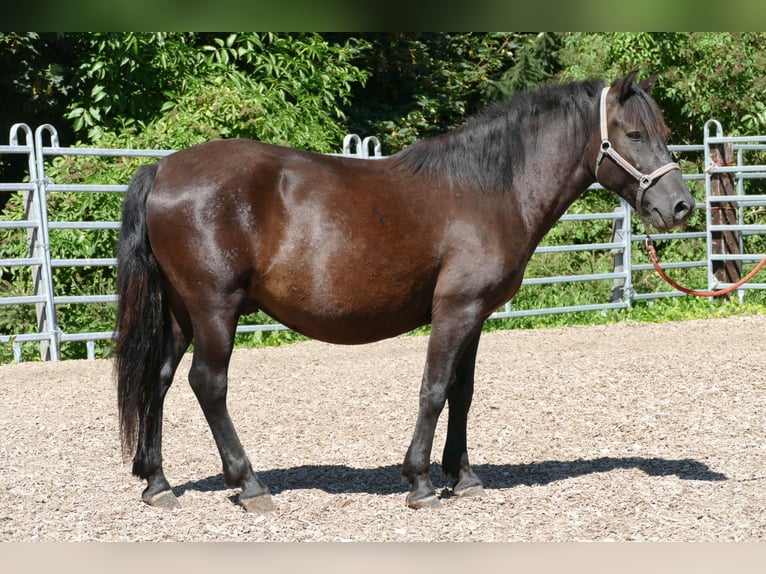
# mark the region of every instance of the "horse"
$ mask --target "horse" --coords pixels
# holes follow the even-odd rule
[[[431,325],[413,435],[400,470],[409,487],[405,503],[412,508],[436,508],[442,504],[429,475],[435,428],[443,407],[448,406],[447,435],[440,464],[455,497],[485,496],[483,485],[469,463],[466,429],[474,388],[475,360],[484,321],[518,291],[526,265],[541,239],[567,209],[594,181],[626,200],[644,221],[663,231],[680,225],[689,218],[696,204],[667,148],[668,128],[650,92],[655,76],[635,83],[636,70],[611,82],[591,80],[546,85],[491,105],[455,129],[418,141],[388,157],[373,160],[320,154],[244,139],[213,140],[177,152],[137,169],[125,194],[117,253],[118,304],[114,348],[120,438],[125,462],[133,454],[132,473],[147,482],[140,498],[149,505],[172,508],[181,506],[162,470],[162,405],[181,359],[193,341],[193,356],[187,379],[201,407],[220,454],[226,485],[240,489],[237,501],[247,512],[264,513],[276,508],[267,486],[255,474],[227,410],[228,369],[239,316],[260,310],[307,337],[335,344],[362,344],[396,336],[425,325]]]

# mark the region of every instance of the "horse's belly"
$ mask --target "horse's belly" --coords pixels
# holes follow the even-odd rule
[[[432,292],[410,282],[402,284],[383,281],[372,283],[361,280],[361,276],[350,271],[344,282],[289,282],[268,288],[269,284],[262,284],[253,298],[253,304],[286,326],[309,337],[328,342],[344,344],[360,344],[384,339],[409,331],[430,321]]]
[[[352,345],[369,343],[393,337],[407,332],[426,323],[426,320],[415,320],[412,316],[410,321],[403,321],[402,315],[380,321],[361,319],[343,318],[330,320],[307,315],[297,319],[297,323],[291,325],[289,321],[279,321],[294,330],[313,339],[330,343]]]

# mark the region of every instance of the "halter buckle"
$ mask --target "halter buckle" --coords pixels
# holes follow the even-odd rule
[[[647,175],[643,175],[639,180],[639,187],[644,190],[648,189],[652,184],[653,182],[653,178]]]

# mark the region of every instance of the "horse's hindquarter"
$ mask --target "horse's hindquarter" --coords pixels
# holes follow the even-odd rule
[[[284,324],[311,337],[340,343],[362,343],[398,334],[430,321],[433,291],[438,273],[444,232],[444,209],[426,188],[414,188],[390,172],[388,160],[358,160],[330,157],[251,142],[216,143],[188,149],[164,159],[147,202],[147,216],[151,243],[165,275],[188,306],[194,300],[205,306],[234,304],[242,313],[260,308]]]

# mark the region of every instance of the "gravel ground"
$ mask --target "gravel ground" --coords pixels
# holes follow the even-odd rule
[[[147,506],[139,500],[143,485],[120,459],[112,363],[100,360],[0,366],[0,541],[766,541],[766,405],[763,340],[766,316],[657,324],[635,324],[487,333],[480,344],[475,398],[469,422],[469,448],[475,470],[483,478],[488,496],[482,499],[444,498],[440,511],[414,511],[405,507],[406,486],[400,481],[400,466],[413,429],[426,338],[406,336],[366,346],[347,347],[311,342],[277,348],[235,351],[230,372],[229,401],[232,417],[251,460],[273,492],[277,511],[261,516],[246,514],[235,502],[238,491],[225,487],[213,439],[185,378],[188,356],[166,401],[164,447],[166,473],[183,507],[172,512]],[[437,462],[444,440],[446,415],[441,418],[435,442],[433,476],[437,490],[445,487]]]

